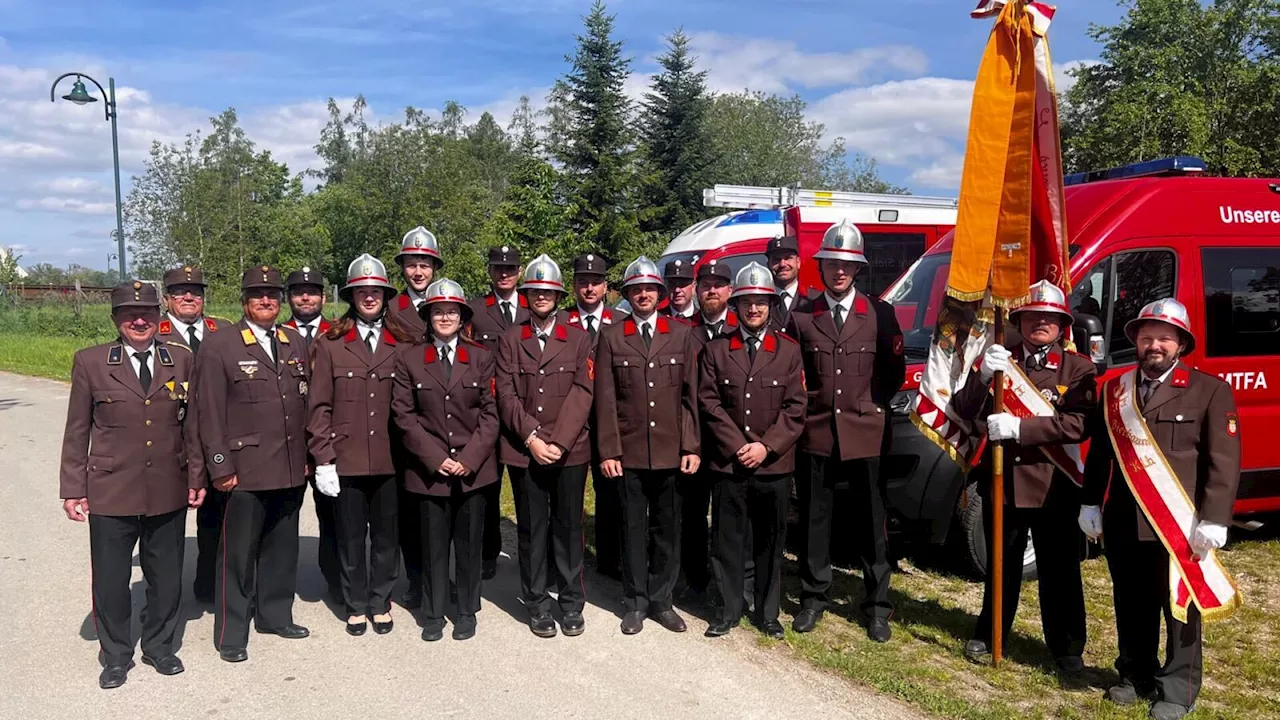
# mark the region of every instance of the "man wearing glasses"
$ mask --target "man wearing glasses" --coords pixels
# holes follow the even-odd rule
[[[164,302],[167,312],[159,324],[156,336],[157,343],[171,342],[189,347],[193,353],[198,353],[201,344],[213,334],[232,326],[228,320],[204,316],[206,285],[201,268],[187,265],[167,271],[163,277],[164,291]],[[222,508],[219,494],[210,492],[209,499],[197,509],[197,560],[193,592],[198,602],[209,605],[213,600],[216,561],[222,517]]]

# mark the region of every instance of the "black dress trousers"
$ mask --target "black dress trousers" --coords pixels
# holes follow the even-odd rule
[[[348,617],[390,613],[391,597],[398,576],[400,557],[398,526],[398,484],[394,475],[377,476],[340,476],[340,492],[335,499],[337,544],[340,561],[340,583]]]
[[[531,614],[548,613],[551,603],[548,587],[549,574],[553,568],[560,581],[558,600],[562,612],[582,612],[585,602],[583,511],[587,465],[546,467],[535,465],[529,468],[510,468],[515,482],[519,484],[516,500],[521,580],[525,606]]]
[[[681,566],[688,588],[698,592],[705,592],[710,584],[710,533],[708,522],[714,478],[710,472],[701,471],[691,476],[682,476],[677,484],[677,490],[680,495],[680,550]]]
[[[483,553],[489,485],[478,490],[464,492],[456,486],[450,496],[419,495],[421,523],[425,531],[423,552],[426,574],[425,612],[428,620],[443,620],[450,597],[450,566],[451,550],[456,563],[455,574],[459,615],[474,616],[480,609]]]
[[[403,488],[403,482],[398,482],[398,539],[409,585],[412,589],[422,590],[424,581],[424,563],[422,552],[424,544],[419,507],[419,499]]]
[[[337,593],[341,593],[341,571],[338,550],[338,538],[336,526],[336,499],[328,497],[316,489],[314,474],[307,477],[312,490],[312,496],[318,527],[317,564],[329,590]]]
[[[597,569],[604,574],[616,575],[621,572],[622,560],[623,526],[620,492],[621,478],[606,478],[597,463],[591,466],[592,484],[595,498],[594,535]]]
[[[198,599],[212,598],[214,594],[216,571],[222,523],[223,506],[225,501],[224,495],[210,487],[207,491],[205,500],[196,512],[197,530],[197,547],[196,570],[193,586],[193,592]]]
[[[214,643],[216,648],[246,648],[248,643],[250,614],[257,628],[272,629],[291,624],[297,574],[299,517],[305,486],[265,491],[231,491],[226,497],[214,603],[215,607]]]
[[[798,484],[801,531],[805,538],[799,564],[802,588],[801,608],[823,610],[829,605],[832,576],[831,546],[834,516],[834,486],[840,479],[847,479],[851,494],[851,508],[854,514],[846,520],[853,526],[865,589],[861,610],[864,618],[889,618],[894,610],[889,597],[891,570],[887,549],[887,512],[885,495],[880,476],[880,461],[878,457],[847,461],[825,456],[807,455],[802,464],[808,471],[801,474]]]
[[[478,491],[484,494],[484,512],[482,538],[482,561],[487,562],[496,562],[502,550],[500,505],[501,499],[501,489],[505,466],[498,464],[497,469],[498,481],[482,488]]]
[[[743,613],[743,605],[748,592],[752,592],[757,615],[763,621],[778,620],[781,596],[781,572],[785,541],[790,475],[750,476],[716,475],[713,493],[716,516],[712,565],[721,596],[721,620],[736,623]],[[749,557],[754,560],[755,575],[752,589],[746,588],[746,571]]]
[[[131,630],[132,612],[131,581],[133,548],[138,544],[140,565],[147,584],[145,610],[142,614],[141,648],[145,657],[160,658],[172,654],[174,639],[180,620],[185,532],[186,508],[159,516],[111,516],[89,513],[89,520],[94,620],[106,665],[125,665],[132,659],[134,652]]]
[[[632,470],[624,468],[619,490],[623,520],[622,567],[625,608],[630,611],[657,613],[672,608],[672,595],[679,572],[680,524],[680,499],[677,489],[677,470]]]

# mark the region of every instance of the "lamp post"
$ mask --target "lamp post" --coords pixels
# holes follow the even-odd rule
[[[118,254],[114,252],[109,252],[111,253],[107,253],[107,271],[109,274],[111,267],[111,261],[118,258]],[[121,278],[116,282],[123,282],[125,279]]]
[[[83,79],[87,79],[100,89],[105,101],[104,111],[106,119],[110,121],[112,136],[115,193],[119,271],[121,282],[126,276],[126,256],[121,193],[117,122],[118,110],[116,101],[114,79],[109,77],[107,90],[98,81],[84,73],[72,72],[59,76],[53,83],[50,90],[50,102],[56,102],[55,94],[58,84],[64,79],[74,75],[76,79],[70,93],[62,96],[63,99],[78,105],[83,105],[96,102],[97,98],[87,92]]]

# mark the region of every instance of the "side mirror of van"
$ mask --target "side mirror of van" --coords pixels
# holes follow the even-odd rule
[[[1089,355],[1097,367],[1099,373],[1105,372],[1107,367],[1105,334],[1102,323],[1096,316],[1085,313],[1074,313],[1073,341],[1080,353]]]

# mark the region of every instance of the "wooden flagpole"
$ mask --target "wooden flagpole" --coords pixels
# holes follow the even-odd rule
[[[988,549],[988,572],[992,573],[992,643],[991,647],[993,667],[999,667],[1003,658],[1004,566],[1003,528],[1004,520],[1004,442],[997,442],[992,449],[992,491],[989,496],[992,504],[992,524]],[[1004,413],[1004,373],[999,371],[993,374],[994,392],[993,413]],[[1004,345],[1005,338],[1005,308],[997,306],[995,310],[994,331],[994,344]]]

